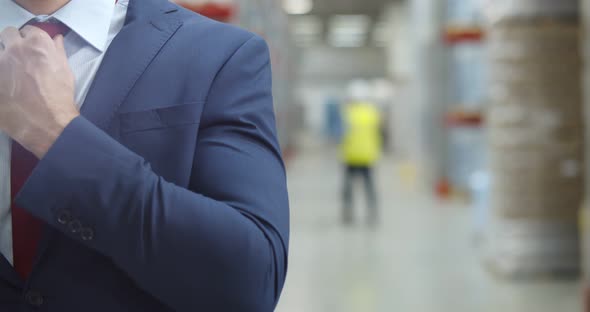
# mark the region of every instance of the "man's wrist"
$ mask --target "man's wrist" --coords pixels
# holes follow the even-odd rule
[[[68,125],[76,118],[80,115],[79,114],[73,115],[74,114],[61,118],[50,125],[43,128],[33,129],[32,131],[28,131],[21,139],[15,138],[20,144],[32,153],[39,159],[43,158]]]

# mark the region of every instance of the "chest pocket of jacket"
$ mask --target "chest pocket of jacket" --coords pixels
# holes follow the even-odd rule
[[[119,142],[135,153],[143,157],[151,166],[155,173],[167,180],[181,186],[187,186],[190,177],[199,126],[204,104],[200,102],[192,103],[132,112],[120,112],[118,116],[119,122]]]
[[[196,103],[191,103],[141,111],[119,113],[120,127],[121,134],[127,134],[135,132],[170,128],[198,124],[200,120],[203,103],[198,102]]]

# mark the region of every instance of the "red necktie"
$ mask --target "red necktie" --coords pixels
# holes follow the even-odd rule
[[[13,246],[14,267],[21,277],[26,279],[32,271],[37,251],[38,244],[42,234],[43,223],[25,210],[13,203],[11,208],[12,218]],[[19,192],[37,164],[38,160],[33,154],[29,152],[16,142],[13,142],[12,146],[11,161],[11,194],[13,202],[18,192]],[[28,24],[37,27],[45,31],[52,37],[59,35],[65,35],[70,29],[63,24],[58,22],[33,22]]]

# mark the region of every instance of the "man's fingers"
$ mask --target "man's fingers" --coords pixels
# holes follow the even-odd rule
[[[57,35],[57,36],[53,38],[54,43],[59,54],[64,57],[67,62],[67,57],[65,49],[64,38],[62,35]]]
[[[34,26],[27,25],[21,29],[20,32],[23,38],[28,38],[36,36],[39,36],[40,38],[45,37],[50,39],[49,35],[44,31],[39,28]]]
[[[6,48],[12,45],[21,40],[22,40],[22,36],[20,31],[16,28],[12,27],[8,27],[3,30],[0,34],[0,42],[2,42],[3,47]]]

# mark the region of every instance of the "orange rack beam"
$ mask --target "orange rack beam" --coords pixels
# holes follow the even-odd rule
[[[190,10],[200,14],[207,17],[220,21],[227,22],[231,20],[236,14],[237,9],[235,5],[229,4],[210,3],[198,4],[193,4],[180,2],[179,4],[184,7]]]
[[[448,44],[455,44],[469,42],[480,42],[484,40],[485,36],[484,32],[481,27],[477,26],[447,26],[443,34],[443,40]]]

